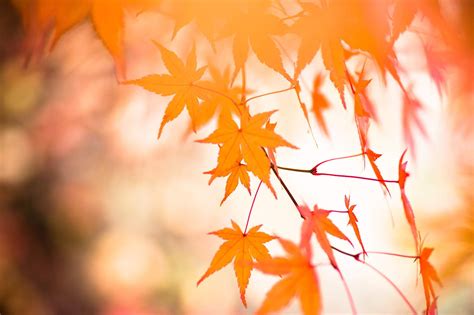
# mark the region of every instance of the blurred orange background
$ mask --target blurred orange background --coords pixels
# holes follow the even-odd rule
[[[212,146],[195,143],[214,130],[215,122],[192,135],[189,131],[189,119],[184,114],[168,125],[159,141],[155,138],[168,99],[135,87],[117,84],[114,61],[95,34],[91,23],[81,23],[66,33],[46,56],[25,66],[24,33],[19,13],[10,1],[0,1],[0,258],[0,314],[103,314],[107,315],[148,314],[248,314],[256,309],[275,279],[254,271],[247,292],[248,310],[241,305],[232,268],[227,267],[196,287],[196,282],[206,269],[220,241],[207,233],[229,225],[231,219],[244,226],[252,199],[242,186],[219,208],[226,182],[220,178],[208,187],[209,176],[202,173],[214,168],[217,150]],[[474,123],[472,79],[468,79],[468,88],[459,88],[466,75],[472,76],[473,22],[472,1],[445,1],[448,12],[467,39],[462,55],[468,60],[467,67],[449,68],[446,72],[447,92],[440,95],[429,74],[417,31],[404,33],[396,45],[399,60],[424,107],[420,115],[427,132],[427,138],[416,133],[416,158],[410,157],[408,193],[426,244],[435,248],[433,263],[440,272],[444,287],[440,290],[439,309],[442,314],[474,314]],[[386,199],[377,184],[334,178],[315,178],[302,174],[281,172],[282,176],[298,200],[328,208],[343,208],[343,194],[349,194],[355,203],[366,248],[402,253],[412,252],[412,242],[397,192]],[[278,161],[281,165],[308,168],[325,159],[359,152],[359,139],[350,114],[341,107],[337,92],[327,79],[322,88],[333,106],[324,113],[331,138],[323,135],[311,117],[318,147],[310,135],[293,93],[274,95],[256,100],[252,105],[260,111],[277,108],[278,132],[301,150],[278,149]],[[189,38],[197,41],[202,63],[212,49],[191,25],[183,27],[172,40],[174,22],[156,10],[126,16],[127,77],[134,78],[165,71],[157,50],[149,40],[155,39],[185,57],[191,45]],[[405,148],[400,121],[401,97],[394,82],[389,81],[385,87],[379,81],[371,92],[375,104],[382,104],[379,123],[370,128],[371,144],[383,155],[378,164],[386,179],[397,178],[397,159]],[[406,313],[407,309],[393,289],[375,273],[341,256],[340,261],[360,313]],[[279,199],[262,187],[249,226],[264,224],[265,231],[298,241],[301,220],[276,180],[272,179]],[[400,287],[419,310],[423,309],[424,299],[420,282],[416,285],[417,269],[413,261],[384,256],[369,258],[371,263],[381,269]],[[320,267],[319,271],[325,314],[351,312],[339,277],[330,268]],[[251,56],[248,66],[250,82],[261,92],[279,89],[285,82]],[[337,173],[371,175],[358,159],[327,166]],[[315,70],[322,69],[322,60],[316,60],[303,75],[310,83]],[[275,241],[268,246],[272,254],[283,253]],[[294,303],[282,313],[298,313],[298,304]],[[334,221],[346,232],[346,218]],[[221,64],[229,63],[225,53],[219,53]],[[412,27],[419,30],[426,26],[422,20]],[[252,177],[252,193],[259,182]],[[341,249],[348,245],[334,241]],[[230,50],[223,44],[222,51]]]

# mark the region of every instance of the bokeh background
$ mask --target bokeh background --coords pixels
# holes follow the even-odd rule
[[[216,148],[194,142],[214,130],[211,124],[196,135],[190,134],[188,118],[184,115],[169,125],[159,141],[156,136],[167,99],[133,87],[116,84],[113,62],[89,23],[83,23],[69,31],[47,56],[26,66],[23,48],[24,35],[20,16],[8,0],[0,0],[0,313],[25,315],[68,314],[142,315],[147,314],[247,314],[256,309],[275,279],[254,272],[247,292],[249,309],[241,306],[232,268],[227,267],[196,287],[196,282],[206,269],[220,241],[206,233],[230,224],[230,218],[244,226],[252,198],[241,187],[219,208],[226,182],[220,179],[208,187],[208,176],[202,173],[215,167]],[[410,155],[408,192],[426,245],[435,247],[432,261],[439,271],[444,285],[440,292],[439,307],[442,314],[474,314],[474,124],[472,80],[465,77],[472,76],[473,1],[456,1],[449,13],[467,39],[463,55],[466,59],[464,66],[446,68],[447,89],[441,95],[430,77],[416,31],[406,32],[397,44],[397,51],[417,95],[423,102],[422,120],[426,127],[427,137],[416,135],[416,157]],[[350,194],[355,203],[366,249],[412,254],[412,242],[396,188],[387,199],[376,184],[330,178],[316,178],[282,172],[282,176],[300,201],[328,208],[343,208],[343,194]],[[313,141],[293,95],[282,94],[255,101],[260,110],[277,108],[278,132],[302,149],[296,151],[278,150],[278,162],[285,166],[312,167],[318,160],[358,152],[358,139],[351,115],[337,105],[325,112],[331,137],[324,137],[312,119],[318,146]],[[126,45],[130,79],[164,70],[151,38],[179,51],[187,51],[193,30],[185,27],[172,42],[173,23],[157,13],[146,12],[138,16],[127,16]],[[384,105],[380,111],[380,123],[371,128],[371,145],[384,155],[379,160],[381,169],[386,178],[396,179],[398,158],[405,147],[400,121],[400,97],[395,83],[388,81],[387,86],[372,90],[373,102]],[[390,286],[369,269],[341,256],[340,261],[360,313],[406,313],[407,309]],[[290,201],[273,178],[278,197],[277,201],[266,188],[259,193],[250,225],[264,224],[264,230],[297,241],[301,222]],[[399,286],[418,309],[422,311],[424,300],[421,282],[416,283],[416,265],[410,260],[381,256],[369,258],[371,263],[381,269]],[[319,268],[324,306],[327,313],[348,313],[350,309],[339,277],[328,267]],[[259,91],[272,90],[282,82],[253,60],[255,64],[255,81]],[[372,175],[358,159],[326,166],[333,172]],[[338,95],[326,81],[327,96],[333,104],[338,104]],[[274,241],[268,246],[273,254],[283,253]],[[295,302],[283,313],[298,314],[298,306]],[[346,232],[346,220],[335,217],[335,221]],[[423,20],[413,27],[423,32]],[[259,182],[252,178],[252,192]],[[338,246],[350,250],[345,244],[334,241]],[[312,66],[322,68],[321,61]]]

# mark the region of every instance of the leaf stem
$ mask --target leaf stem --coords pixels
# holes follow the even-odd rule
[[[331,246],[331,248],[344,255],[349,256],[353,258],[360,263],[365,265],[370,268],[386,280],[397,292],[407,305],[410,308],[411,312],[415,315],[417,314],[416,310],[396,284],[382,272],[370,264],[364,261],[360,260],[359,256],[363,253],[353,254],[349,253],[339,249],[333,246]]]
[[[247,219],[244,231],[244,234],[245,236],[248,228],[249,222],[253,209],[258,193],[262,183],[262,181],[261,180],[258,186],[254,195],[254,197],[252,201],[251,205]]]
[[[315,165],[313,168],[315,170],[320,166],[325,163],[338,160],[351,158],[360,156],[366,154],[363,152],[360,153],[346,156],[345,156],[328,159],[321,162]]]
[[[359,176],[351,175],[338,174],[330,173],[312,173],[312,175],[317,176],[327,176],[338,177],[347,178],[358,179],[362,180],[373,181],[389,183],[397,183],[398,185],[398,180],[380,180],[376,178],[372,178]]]
[[[281,93],[294,89],[294,85],[293,85],[288,88],[280,90],[270,92],[258,95],[249,98],[244,102],[247,103],[252,100],[262,97],[271,95]]]
[[[331,246],[332,249],[338,252],[347,256],[351,256],[353,258],[358,261],[360,261],[359,256],[363,253],[352,254],[348,252],[344,251],[333,246]]]
[[[372,254],[376,254],[392,256],[398,257],[405,258],[419,259],[419,256],[409,255],[400,254],[387,252],[379,251],[366,251],[365,253]],[[365,252],[361,252],[354,254],[349,253],[339,249],[333,246],[331,246],[332,249],[338,251],[338,252],[347,256],[350,256],[357,260],[359,260],[360,255],[365,254],[363,253]]]
[[[304,169],[288,168],[290,167],[277,166],[278,170],[279,169],[290,171],[296,172],[311,173],[311,170]]]
[[[379,270],[370,264],[367,263],[363,261],[358,261],[361,263],[365,265],[370,268],[386,280],[397,292],[407,305],[413,314],[416,315],[417,313],[416,309],[414,307],[409,301],[407,298],[399,288],[392,280]]]
[[[242,88],[241,103],[245,103],[246,101],[246,78],[245,63],[242,67],[241,77],[242,79]]]
[[[298,203],[292,194],[287,186],[278,173],[277,169],[276,168],[273,164],[271,164],[271,168],[274,173],[287,194],[290,198],[293,203],[300,214],[300,216],[304,219],[299,211],[299,207]]]
[[[331,210],[321,209],[324,210],[330,213],[342,213],[347,214],[348,212],[349,211],[337,210]]]
[[[235,106],[237,106],[237,102],[229,96],[219,91],[205,87],[191,83],[189,86],[190,86],[202,89],[207,91],[212,92],[219,95],[224,97],[231,101]]]
[[[387,252],[377,251],[368,251],[365,253],[372,254],[378,254],[383,255],[394,256],[398,257],[405,258],[419,259],[419,256],[409,255],[400,254]]]
[[[395,289],[414,315],[417,314],[416,310],[403,293],[394,282],[378,269],[364,261],[360,259],[360,255],[364,254],[364,252],[353,254],[339,249],[331,245],[332,249],[340,253],[351,257],[360,263],[366,265],[382,277]],[[312,171],[274,166],[272,163],[271,168],[299,212],[298,204],[288,188],[277,172],[277,168],[290,171],[312,173]],[[356,310],[352,295],[344,278],[341,272],[338,270],[339,275],[341,278],[350,302],[352,313],[356,315]],[[366,180],[380,181],[377,179],[355,176],[324,173],[313,173],[313,175],[323,175],[330,176],[354,178]],[[370,251],[366,253],[387,255],[405,258],[412,258],[416,259],[420,257],[416,256],[406,255],[393,253],[374,251]],[[341,213],[346,211],[332,210],[328,211]],[[387,182],[398,183],[398,181],[384,181]]]
[[[337,270],[340,277],[344,286],[346,293],[347,293],[351,309],[353,315],[356,315],[357,313],[354,300],[352,294],[346,281],[341,271],[339,270]]]
[[[365,177],[352,175],[337,174],[331,173],[321,173],[315,172],[315,168],[311,169],[312,170],[304,169],[291,168],[287,167],[277,166],[278,169],[289,171],[305,173],[310,173],[315,176],[328,176],[337,177],[348,178],[364,180],[381,182],[390,183],[398,183],[398,180],[380,180],[376,178]]]

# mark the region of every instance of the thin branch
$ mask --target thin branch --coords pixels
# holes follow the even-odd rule
[[[296,172],[311,173],[311,170],[303,169],[289,168],[287,167],[277,166],[278,169],[290,171]]]
[[[258,98],[267,96],[275,94],[281,93],[294,89],[294,87],[293,85],[288,88],[280,90],[270,92],[254,96],[247,99],[245,103],[248,103],[250,101]]]
[[[399,183],[398,180],[380,180],[376,178],[372,178],[359,176],[349,175],[338,174],[328,173],[312,173],[312,175],[317,176],[327,176],[338,177],[347,178],[358,179],[363,180],[380,182],[391,183]]]
[[[363,152],[361,153],[355,154],[346,156],[338,157],[325,160],[315,165],[313,169],[316,169],[323,164],[325,164],[325,163],[338,160],[351,158],[360,156],[366,154]]]
[[[340,277],[344,286],[346,293],[347,293],[351,308],[352,314],[355,315],[357,314],[357,310],[356,309],[354,300],[347,283],[345,279],[340,270],[337,270]]]
[[[338,252],[347,256],[351,257],[360,263],[366,265],[377,273],[387,281],[397,292],[407,305],[413,314],[416,315],[417,314],[416,310],[403,293],[394,282],[379,270],[373,266],[360,259],[360,256],[365,252],[361,252],[356,254],[352,254],[339,249],[333,246],[331,246],[332,249]],[[279,180],[281,184],[299,212],[298,204],[290,191],[284,182],[279,175],[277,171],[277,166],[272,164],[271,168]],[[356,311],[354,302],[352,296],[343,276],[341,272],[338,270],[340,276],[342,280],[350,301],[352,313],[353,311],[354,315]],[[366,252],[368,253],[388,255],[393,256],[407,258],[413,258],[417,259],[417,256],[406,255],[384,252],[372,251],[374,252]],[[354,178],[367,180],[371,180],[378,181],[377,179],[354,176],[333,174],[317,173],[315,175],[323,175]],[[308,171],[296,169],[286,168],[281,168],[281,169],[299,172],[308,172]],[[394,182],[398,183],[398,181],[384,181],[387,182]],[[342,212],[340,211],[334,210],[334,212]]]
[[[242,67],[242,74],[241,72],[242,80],[242,90],[241,103],[245,103],[246,101],[246,78],[245,63]]]
[[[299,207],[298,203],[288,188],[285,183],[280,176],[274,165],[272,163],[271,168],[272,170],[278,179],[280,183],[291,200],[297,209],[299,214]],[[303,216],[302,218],[304,219]],[[300,215],[301,217],[301,214]]]
[[[349,256],[355,259],[355,260],[360,261],[359,256],[363,253],[352,254],[348,252],[344,251],[333,246],[331,246],[332,249],[338,252],[347,256]]]
[[[219,91],[205,87],[191,83],[189,86],[199,88],[207,91],[212,92],[219,95],[224,97],[231,101],[234,105],[238,107],[237,105],[238,105],[236,101],[229,96]],[[188,85],[184,85],[182,86],[186,86]]]
[[[398,257],[405,258],[419,259],[419,256],[409,255],[400,254],[387,252],[377,251],[367,251],[364,253],[372,254],[376,254],[392,256]],[[333,246],[331,246],[332,249],[338,251],[338,252],[347,256],[350,256],[357,260],[361,260],[358,258],[365,252],[361,252],[354,254],[349,253],[339,249]]]
[[[385,255],[398,257],[405,258],[419,259],[419,256],[409,255],[400,254],[387,252],[377,251],[367,251],[366,253],[370,254],[374,254]]]
[[[350,212],[346,211],[340,210],[331,210],[321,209],[330,213],[342,213],[346,214]]]
[[[373,266],[363,261],[358,261],[370,268],[386,280],[397,292],[407,305],[413,314],[416,315],[417,313],[416,309],[414,307],[403,293],[394,282],[383,273],[379,270]]]
[[[321,173],[315,172],[315,168],[311,169],[312,170],[304,169],[291,168],[287,167],[277,166],[278,169],[289,171],[305,173],[309,173],[313,175],[314,176],[330,176],[335,177],[348,178],[364,180],[381,182],[390,183],[398,183],[398,180],[380,180],[376,178],[365,177],[352,175],[337,174],[331,173]]]
[[[262,181],[261,180],[254,195],[254,197],[252,201],[251,205],[247,219],[244,231],[244,234],[245,236],[248,228],[249,222],[253,209],[258,193],[262,183]]]
[[[318,144],[316,139],[314,135],[313,129],[311,125],[308,117],[308,113],[305,105],[302,101],[299,92],[300,88],[298,88],[299,82],[298,84],[298,79],[295,75],[295,79],[288,81],[291,82],[289,83],[294,85],[294,89],[293,89],[297,97],[297,99],[299,103],[304,115],[313,140],[314,142],[316,147],[318,147]],[[296,75],[296,63],[292,58],[288,52],[285,46],[280,43],[276,38],[275,42],[288,60],[293,66]],[[305,84],[306,84],[303,78],[300,78],[304,85]],[[310,91],[309,87],[308,90]]]
[[[416,310],[403,293],[394,282],[378,269],[364,261],[360,260],[359,256],[363,253],[353,254],[349,253],[339,249],[333,246],[331,246],[332,249],[340,253],[353,258],[360,263],[365,265],[372,269],[373,270],[386,280],[397,292],[407,305],[409,307],[413,314],[417,314]]]

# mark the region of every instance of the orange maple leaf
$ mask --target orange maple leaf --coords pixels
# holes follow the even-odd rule
[[[431,255],[433,251],[433,248],[423,248],[419,259],[420,265],[420,273],[422,278],[424,290],[426,305],[426,314],[435,314],[436,306],[436,301],[437,297],[435,293],[433,285],[433,281],[437,282],[440,286],[442,285],[440,280],[435,269],[432,265],[428,260]],[[433,297],[433,304],[431,301],[431,297]]]
[[[386,191],[390,196],[390,192],[380,171],[378,167],[375,162],[377,159],[381,157],[381,154],[378,154],[371,150],[372,149],[368,149],[364,152],[373,170],[375,175],[381,186],[385,189],[384,192]]]
[[[231,221],[233,228],[225,228],[208,234],[215,235],[225,240],[225,241],[219,248],[212,260],[210,266],[197,283],[198,286],[204,280],[215,272],[223,268],[234,260],[234,269],[240,292],[240,296],[243,304],[247,307],[245,295],[245,292],[248,285],[252,270],[254,261],[261,261],[272,258],[264,244],[276,238],[260,231],[261,225],[252,227],[248,232],[244,233],[234,221]]]
[[[209,185],[217,177],[223,177],[228,176],[225,189],[225,193],[224,197],[221,202],[221,206],[231,193],[235,191],[239,182],[248,190],[249,194],[251,193],[250,188],[250,178],[248,174],[248,169],[246,165],[238,161],[230,169],[224,170],[220,170],[216,168],[206,173],[212,175],[209,181]]]
[[[314,233],[318,242],[328,257],[333,267],[338,269],[337,263],[330,243],[327,236],[329,234],[340,239],[347,241],[352,245],[352,243],[344,234],[328,217],[330,211],[319,209],[316,204],[313,211],[310,210],[308,206],[304,205],[298,207],[300,213],[304,219],[301,234],[302,232],[301,242],[303,247],[309,248],[309,245],[312,233]]]
[[[14,0],[14,4],[16,4],[22,14],[24,20],[24,24],[29,37],[30,45],[33,53],[41,52],[47,44],[46,37],[51,34],[51,49],[56,43],[69,29],[90,17],[95,31],[109,52],[114,58],[116,65],[117,76],[120,81],[126,77],[125,72],[125,65],[123,45],[124,29],[124,9],[142,10],[149,7],[156,6],[158,1],[152,0],[72,0],[66,1],[44,0]]]
[[[322,93],[321,88],[323,81],[323,77],[319,72],[315,77],[313,84],[312,99],[312,110],[315,116],[318,125],[327,137],[329,133],[323,113],[326,110],[330,108],[330,104],[324,94]]]
[[[181,28],[193,21],[201,32],[213,44],[220,26],[229,19],[230,12],[238,7],[238,1],[234,1],[198,0],[182,0],[178,1],[169,1],[163,9],[163,13],[171,17],[175,24],[172,37],[174,38]]]
[[[193,119],[193,123],[196,129],[198,129],[210,122],[213,117],[221,112],[226,111],[232,113],[239,114],[236,104],[239,102],[242,89],[239,85],[231,85],[231,76],[230,71],[227,67],[221,74],[215,66],[210,65],[208,69],[211,76],[211,80],[203,80],[199,85],[208,90],[203,90],[203,100],[199,105]]]
[[[355,122],[357,127],[362,153],[366,150],[368,146],[368,130],[370,126],[370,121],[372,117],[366,108],[368,106],[365,104],[371,104],[367,100],[366,89],[371,80],[364,79],[364,75],[365,63],[363,67],[358,74],[358,80],[352,84],[352,79],[348,73],[349,81],[354,98],[354,112]]]
[[[405,188],[406,179],[409,175],[406,170],[407,162],[403,162],[404,157],[407,151],[406,149],[400,158],[399,163],[399,183],[401,195],[402,202],[404,209],[405,216],[409,225],[411,229],[412,235],[415,241],[416,252],[418,252],[419,246],[418,230],[416,226],[414,213],[411,205],[406,195]]]
[[[427,137],[427,133],[423,123],[419,116],[419,111],[425,109],[420,101],[420,100],[412,96],[404,89],[403,105],[402,110],[402,122],[403,134],[406,142],[411,151],[412,154],[415,154],[416,150],[415,151],[414,132],[414,127],[418,129],[422,136]]]
[[[345,196],[345,205],[348,212],[349,220],[348,225],[351,225],[362,248],[363,252],[364,255],[368,255],[363,244],[362,240],[358,226],[358,220],[355,214],[354,213],[354,209],[357,205],[351,205],[350,202],[350,196]]]
[[[222,31],[224,36],[234,34],[233,45],[233,54],[235,66],[234,78],[244,66],[248,58],[248,53],[250,46],[260,62],[281,74],[290,81],[292,81],[283,66],[281,58],[281,54],[273,36],[278,35],[284,35],[287,30],[286,24],[279,18],[269,12],[271,1],[250,1],[246,3],[241,1],[242,8],[237,9],[233,13],[229,23]]]
[[[299,298],[302,313],[306,315],[321,314],[322,304],[318,276],[311,262],[311,253],[299,248],[298,246],[290,241],[279,238],[278,240],[283,248],[289,254],[285,257],[277,257],[259,262],[255,264],[255,268],[264,273],[283,277],[267,292],[266,297],[256,314],[262,315],[275,312],[285,307],[293,297]]]
[[[412,23],[418,13],[419,13],[428,19],[431,23],[434,26],[440,30],[444,38],[448,37],[453,35],[449,33],[450,29],[445,21],[441,12],[441,7],[439,1],[424,0],[416,1],[396,0],[395,3],[393,13],[392,42],[396,41],[402,32],[404,32]]]
[[[198,115],[199,98],[204,98],[204,92],[206,91],[195,84],[204,74],[206,67],[196,68],[196,55],[194,46],[187,59],[186,64],[181,61],[175,53],[167,49],[158,43],[154,42],[159,49],[164,63],[170,74],[149,75],[142,78],[128,81],[124,83],[138,85],[145,89],[160,95],[167,96],[175,94],[167,107],[159,129],[158,137],[160,137],[164,126],[170,121],[178,117],[185,107],[186,107],[192,119]]]
[[[344,92],[348,79],[345,62],[347,58],[346,51],[343,45],[348,45],[355,53],[360,55],[360,51],[366,51],[383,71],[389,70],[392,74],[397,75],[394,65],[396,58],[392,45],[388,38],[390,34],[390,25],[387,17],[391,9],[389,2],[378,1],[342,0],[323,2],[319,5],[307,2],[300,2],[302,9],[299,19],[295,22],[292,28],[301,39],[295,72],[296,76],[308,65],[320,49],[325,68],[329,71],[331,80],[339,92],[342,103],[346,107]]]
[[[243,158],[247,165],[248,169],[270,187],[270,162],[262,147],[273,148],[284,146],[297,149],[295,147],[273,131],[263,126],[275,111],[269,111],[251,116],[248,114],[243,114],[240,118],[240,128],[236,123],[228,112],[223,112],[220,117],[217,130],[207,137],[199,142],[221,144],[218,157],[218,164],[216,168],[219,172],[228,170]]]
[[[448,54],[444,52],[438,50],[434,48],[432,44],[423,44],[426,61],[426,66],[429,73],[438,90],[438,94],[442,97],[443,92],[446,88],[447,79],[446,76],[448,60]]]

